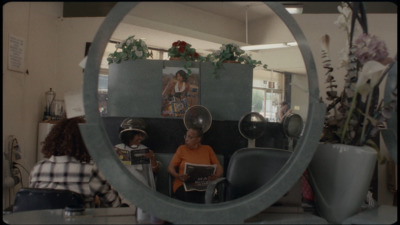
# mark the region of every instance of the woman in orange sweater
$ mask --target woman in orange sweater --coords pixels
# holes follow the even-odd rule
[[[178,147],[176,152],[170,162],[168,168],[168,172],[174,177],[173,186],[173,191],[177,199],[184,201],[196,203],[204,203],[204,199],[205,191],[186,191],[183,184],[191,177],[184,173],[185,169],[185,163],[197,164],[206,165],[216,165],[215,173],[208,177],[208,181],[215,180],[223,175],[223,169],[213,149],[208,145],[202,145],[201,142],[203,134],[201,128],[193,127],[195,128],[189,128],[185,136],[185,144]]]

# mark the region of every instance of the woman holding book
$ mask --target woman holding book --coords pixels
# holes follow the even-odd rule
[[[154,190],[156,189],[154,174],[158,172],[159,165],[155,159],[154,152],[141,143],[148,136],[145,130],[146,126],[144,120],[137,118],[125,118],[120,126],[120,132],[119,136],[122,143],[115,145],[114,148],[118,156],[128,169],[138,180]],[[150,223],[150,221],[155,221],[162,222],[162,221],[148,214],[141,209],[137,207],[137,218],[140,223]],[[123,200],[129,203],[127,204],[131,206],[133,205],[125,199]]]
[[[185,144],[178,147],[168,167],[168,172],[174,177],[173,186],[173,191],[176,198],[184,201],[196,203],[204,203],[205,189],[203,188],[199,188],[194,190],[190,190],[188,186],[190,182],[188,182],[194,178],[185,173],[185,169],[192,168],[203,168],[207,171],[210,167],[206,165],[213,165],[214,169],[213,173],[209,174],[206,178],[200,179],[200,181],[211,181],[223,176],[223,169],[213,149],[208,145],[201,145],[203,134],[202,128],[193,127],[188,129],[185,138]]]
[[[145,130],[146,126],[144,120],[137,118],[127,118],[120,124],[120,132],[119,136],[122,143],[115,145],[114,149],[123,163],[124,163],[134,176],[147,185],[152,188],[155,188],[155,185],[153,173],[158,173],[158,163],[155,159],[154,152],[146,146],[141,143],[146,137],[147,139],[147,134]]]

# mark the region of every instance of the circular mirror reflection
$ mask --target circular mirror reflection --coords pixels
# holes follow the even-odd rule
[[[295,39],[281,19],[265,3],[227,2],[156,2],[141,2],[128,13],[113,33],[108,44],[103,57],[101,74],[98,80],[107,79],[107,85],[99,91],[99,107],[108,134],[113,145],[121,144],[118,126],[125,117],[136,117],[146,119],[149,136],[142,142],[157,154],[173,154],[184,141],[185,127],[182,113],[163,114],[165,101],[171,111],[179,107],[178,101],[170,87],[176,83],[175,71],[184,70],[181,63],[171,62],[167,50],[178,40],[187,42],[203,57],[221,48],[222,44],[234,43],[243,46],[282,43],[296,43]],[[253,50],[246,50],[246,54],[268,65],[267,69],[258,66],[251,70],[250,79],[242,80],[252,86],[248,93],[248,101],[229,102],[233,98],[225,97],[224,86],[230,90],[243,89],[235,80],[231,81],[225,77],[231,74],[219,75],[224,77],[214,78],[212,74],[197,63],[192,65],[193,71],[187,83],[194,91],[189,92],[184,110],[198,104],[209,108],[215,122],[206,133],[202,142],[212,147],[216,153],[223,156],[225,171],[230,158],[235,151],[249,146],[249,141],[254,142],[256,147],[288,149],[290,141],[284,131],[279,112],[283,101],[289,102],[293,113],[300,115],[306,122],[308,105],[307,78],[306,71],[298,46],[284,48]],[[143,65],[143,69],[137,70],[126,65],[124,61],[109,64],[107,59],[127,38],[131,36],[146,43],[151,57],[147,57],[148,65]],[[269,125],[263,125],[263,131],[250,141],[241,134],[238,126],[240,119],[249,112],[255,112],[263,116]],[[207,98],[214,95],[237,107],[224,109],[220,101],[216,101],[216,105]],[[210,84],[215,83],[216,92],[206,92]],[[159,67],[159,71],[151,75],[146,66],[150,68]],[[206,87],[201,86],[203,77],[210,77]],[[226,7],[237,13],[226,13],[221,17],[221,13]],[[143,60],[136,60],[132,67],[142,66]],[[282,34],[278,37],[270,37],[269,33],[277,33],[276,28]],[[241,112],[231,117],[232,111],[242,107]],[[276,54],[281,55],[280,59],[287,59],[288,64],[277,60]],[[155,13],[157,7],[165,10]],[[203,22],[212,19],[213,23]],[[165,188],[161,193],[168,193]]]
[[[120,141],[118,138],[119,131],[115,128],[119,126],[120,122],[127,117],[139,117],[144,119],[148,127],[153,127],[153,129],[148,128],[146,131],[149,137],[144,144],[148,145],[155,153],[175,153],[176,147],[183,143],[183,134],[185,130],[182,118],[182,115],[162,116],[162,110],[160,106],[162,99],[162,93],[164,89],[162,85],[163,81],[159,74],[154,76],[159,76],[158,84],[147,84],[154,89],[149,89],[145,92],[141,92],[135,88],[131,87],[131,84],[135,84],[135,82],[130,83],[126,83],[117,79],[113,80],[112,75],[109,73],[108,76],[107,104],[106,106],[107,110],[101,112],[103,124],[95,125],[93,124],[95,120],[91,119],[96,117],[99,113],[94,111],[89,107],[90,103],[90,98],[85,100],[85,111],[87,112],[88,124],[83,126],[83,132],[86,137],[85,140],[90,136],[94,135],[94,136],[98,135],[107,138],[103,141],[109,146],[113,146]],[[194,206],[186,203],[176,204],[175,200],[171,200],[163,193],[153,193],[145,188],[135,183],[137,180],[132,176],[128,174],[129,179],[122,182],[115,180],[107,175],[107,171],[105,174],[112,184],[119,184],[114,186],[134,202],[140,202],[144,197],[148,197],[150,201],[157,200],[160,202],[160,209],[168,205],[172,206],[168,213],[159,211],[155,212],[159,207],[155,206],[150,203],[142,202],[140,206],[152,212],[161,218],[171,218],[171,221],[188,221],[197,218],[190,218],[183,216],[178,219],[175,217],[169,214],[175,210],[181,210],[189,212],[193,212],[196,211],[197,215],[202,215],[207,212],[212,216],[207,219],[214,221],[218,221],[216,212],[222,212],[226,210],[226,204],[230,204],[228,208],[234,210],[241,209],[241,204],[247,201],[249,202],[254,201],[254,196],[259,196],[263,194],[266,201],[264,207],[257,204],[253,206],[259,210],[266,207],[274,202],[278,198],[274,196],[265,196],[265,192],[274,193],[280,196],[284,194],[283,191],[290,187],[284,187],[285,184],[280,183],[276,180],[287,179],[295,177],[300,178],[299,173],[290,172],[290,168],[293,168],[293,165],[305,169],[305,165],[302,165],[293,161],[297,158],[302,157],[300,154],[303,150],[302,145],[304,144],[304,140],[300,139],[299,144],[300,146],[298,152],[294,152],[292,156],[288,161],[289,166],[279,172],[278,175],[281,174],[280,178],[275,178],[271,180],[270,184],[266,190],[257,190],[251,195],[252,197],[241,199],[241,203],[234,200],[232,203],[223,203],[205,207],[206,208]],[[229,142],[230,137],[225,137],[227,132],[220,132],[224,130],[235,134],[236,135],[240,135],[237,126],[238,121],[243,114],[237,115],[237,119],[232,119],[230,124],[224,124],[224,117],[219,115],[211,110],[210,111],[213,116],[213,124],[209,131],[205,134],[210,134],[210,136],[204,138],[203,144],[208,144],[213,147],[216,153],[222,154],[225,158],[223,163],[225,164],[234,151],[247,146],[247,140],[242,137],[237,139],[237,142],[232,144],[236,146],[234,146],[225,151],[220,146]],[[149,18],[144,17],[146,11],[145,8],[152,8],[144,5],[152,3],[139,3],[132,11],[128,13],[123,22],[119,24],[117,28],[110,38],[110,41],[112,41],[113,45],[118,44],[118,37],[120,41],[126,38],[126,31],[121,37],[120,30],[132,30],[132,34],[138,37],[141,35],[139,31],[142,29],[148,31],[157,27],[157,23],[153,21],[151,23]],[[176,19],[175,17],[174,21],[182,21],[183,24],[180,24],[181,30],[177,29],[176,33],[164,33],[163,39],[168,41],[169,46],[177,39],[185,39],[188,43],[191,39],[193,43],[197,43],[198,39],[190,37],[197,33],[191,31],[190,33],[184,26],[184,18]],[[154,108],[147,108],[141,112],[139,107],[132,106],[134,101],[129,101],[130,99],[125,96],[117,95],[121,93],[116,92],[112,93],[111,90],[113,87],[116,91],[119,87],[120,92],[133,93],[138,94],[139,98],[144,96],[148,104],[140,104],[144,107],[149,105],[158,106]],[[105,165],[99,165],[101,171],[103,172],[105,166],[109,166],[109,169],[115,169],[115,171],[124,171],[122,164],[114,165],[111,161],[117,159],[114,154],[109,162],[104,156],[111,156],[115,152],[100,153],[96,152],[93,157],[98,164],[104,160],[108,163]],[[166,67],[177,67],[182,66],[181,62],[170,62],[160,58],[161,59],[148,60],[144,60],[156,67],[161,65],[160,70],[162,70]],[[208,47],[219,46],[215,48],[217,49],[220,47],[221,43],[225,43],[226,38],[220,38],[220,43],[216,40],[206,40]],[[134,194],[125,194],[129,192],[125,185],[130,184],[132,188],[137,188],[138,191],[143,191],[143,196],[140,197]],[[87,66],[93,65],[98,65],[96,62],[91,60],[90,54],[98,59],[102,58],[97,54],[102,51],[100,49],[96,52],[89,54],[89,57]],[[87,67],[87,71],[85,71],[85,86],[86,88],[90,79],[86,74],[90,74],[92,72],[97,73],[96,69],[91,70]],[[84,131],[89,129],[92,123],[93,126],[105,126],[99,130],[101,131],[94,131],[89,134]],[[137,21],[142,26],[149,23],[151,28],[141,27],[137,25],[128,25],[128,21]],[[209,82],[219,81],[209,74],[205,73],[200,76],[202,80],[208,75]],[[249,212],[250,209],[247,209],[243,214],[237,217],[234,216],[230,218],[232,221],[236,221],[240,217],[246,216],[246,212],[247,210],[249,216],[253,212]],[[142,39],[145,40],[148,46],[152,45],[150,40],[152,39],[154,35],[149,34]],[[286,82],[280,84],[289,88],[281,90],[289,90],[293,91],[293,85],[285,80]],[[264,112],[266,112],[266,108],[279,103],[277,102],[273,103],[263,100],[263,104],[265,104]],[[202,95],[198,95],[198,100],[197,104],[206,105],[202,103],[207,99]],[[127,70],[131,75],[130,79],[134,81],[135,79],[135,74],[131,71],[129,66],[121,70]],[[270,91],[272,94],[277,92],[273,89],[278,86],[268,86],[265,91]],[[154,78],[152,74],[149,75],[146,70],[142,71],[141,75],[150,77],[147,78]],[[259,53],[261,55],[259,59],[268,65],[267,58],[264,59],[263,54]],[[280,5],[274,5],[278,9],[282,11],[278,12],[282,15],[288,16],[288,14],[279,9]],[[151,100],[155,100],[159,102],[158,104],[149,104],[149,94]],[[310,99],[316,99],[314,95],[314,98],[307,97],[301,101],[306,103]],[[249,108],[245,112],[252,111],[252,101],[249,101]],[[200,69],[198,71],[194,70],[193,76],[201,71],[206,71],[206,67],[204,70]],[[255,68],[251,82],[255,79],[257,70]],[[298,74],[299,78],[305,78],[307,81],[307,76],[303,74]],[[229,39],[229,43],[232,40],[232,42],[243,43],[243,41]],[[266,71],[267,73],[272,74],[277,72],[272,69]],[[170,15],[179,16],[179,13],[172,14],[170,10],[166,10]],[[157,129],[157,126],[166,127],[167,130],[161,130]],[[202,91],[200,82],[197,87],[199,92]],[[306,111],[304,114],[305,119],[311,112]],[[196,66],[201,67],[201,64],[197,65],[194,63],[192,68],[196,69]],[[161,143],[164,147],[160,147],[156,144],[151,143]],[[113,64],[109,64],[109,72],[111,71]],[[292,103],[294,106],[301,103],[296,103],[293,99]],[[309,123],[309,127],[305,130],[309,130],[313,123]],[[165,45],[160,47],[153,44],[160,49],[165,48]],[[306,105],[315,105],[315,102],[311,102]],[[296,107],[299,109],[310,108],[308,107]],[[193,7],[193,5],[186,5],[183,7]],[[129,94],[128,97],[133,96],[137,97],[137,95]],[[187,36],[183,35],[182,33],[192,34]],[[308,84],[316,85],[308,80]],[[105,47],[108,43],[101,42]],[[256,147],[266,147],[264,144]],[[300,32],[300,39],[304,38]],[[231,125],[235,127],[235,129],[230,129]],[[96,47],[96,38],[93,46]],[[100,107],[105,105],[97,103]],[[272,84],[272,80],[271,83],[267,80],[267,84]],[[134,72],[140,72],[140,68]],[[265,73],[261,69],[259,73]],[[287,78],[288,76],[285,74],[282,76]],[[170,39],[166,38],[173,34]],[[202,37],[203,41],[208,38]],[[257,55],[257,51],[252,54]],[[154,90],[154,92],[149,92],[149,90]],[[251,97],[253,93],[253,90],[251,90]],[[290,97],[294,96],[291,92]],[[179,3],[170,3],[174,5]],[[306,65],[305,67],[310,67],[310,65]],[[290,77],[293,78],[293,72]],[[139,84],[143,85],[146,83],[139,83]],[[122,83],[124,86],[118,86]],[[268,118],[267,114],[262,114],[264,115]],[[319,124],[313,125],[319,127]],[[213,128],[216,129],[213,134]],[[97,150],[101,151],[102,147]],[[176,28],[180,28],[177,24]],[[306,46],[302,46],[302,48],[306,48]],[[312,71],[316,71],[314,67]],[[116,73],[120,75],[124,73]],[[89,145],[92,141],[88,141]],[[107,55],[107,52],[102,56]],[[211,214],[210,210],[214,211]],[[204,221],[201,218],[199,221]],[[294,32],[292,30],[287,32]],[[156,43],[163,43],[160,41]],[[316,108],[321,109],[320,106]],[[313,108],[314,111],[318,109]],[[270,117],[272,121],[273,116]],[[111,12],[110,15],[114,15]],[[260,42],[254,42],[258,44]],[[217,133],[219,135],[213,135]],[[311,143],[311,145],[317,143]],[[117,85],[116,87],[112,85]],[[313,90],[318,90],[317,88]],[[107,137],[103,135],[108,135]],[[93,147],[88,148],[93,149]]]

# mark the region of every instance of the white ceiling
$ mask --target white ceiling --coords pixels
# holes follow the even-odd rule
[[[246,9],[247,11],[247,16],[248,22],[253,22],[251,21],[257,20],[263,17],[273,14],[272,10],[263,2],[257,1],[259,2],[243,1],[238,1],[234,2],[180,2],[181,4],[189,6],[209,12],[241,21],[246,21]]]
[[[149,47],[164,49],[168,49],[175,40],[184,40],[188,43],[192,44],[201,55],[206,55],[212,52],[210,51],[219,49],[222,43],[211,42],[191,37],[158,30],[136,25],[132,25],[128,20],[124,20],[124,22],[119,25],[113,35],[113,40],[120,41],[135,33],[135,38],[143,38]],[[246,21],[246,10],[248,23],[273,14],[272,10],[263,2],[247,2],[239,1],[237,2],[178,2],[183,6],[192,8],[194,10],[198,10],[232,19],[244,24]],[[278,65],[271,65],[269,61],[268,66],[278,71],[285,71],[300,74],[306,74],[305,68],[296,66],[295,68],[282,68]],[[291,59],[298,56],[292,54],[291,50],[285,59],[288,61],[298,61],[298,59]],[[115,50],[113,44],[106,51],[107,55]],[[161,4],[163,3],[148,2],[151,4]],[[134,15],[132,12],[130,15]],[[253,53],[253,55],[258,53]]]
[[[135,38],[140,38],[144,39],[148,46],[163,49],[168,49],[172,43],[178,40],[183,40],[195,47],[198,52],[204,56],[208,54],[213,50],[219,49],[222,43],[226,43],[231,40],[217,42],[204,40],[179,34],[159,30],[142,26],[134,25],[128,20],[124,20],[124,22],[119,25],[113,35],[112,39],[118,41],[122,40],[135,33]],[[274,15],[273,11],[263,2],[245,2],[173,2],[176,4],[180,4],[186,7],[190,10],[201,11],[232,19],[240,23],[245,24],[247,10],[247,19],[248,23],[258,20],[264,17]],[[305,68],[301,67],[291,68],[280,68],[280,66],[271,65],[268,63],[269,66],[275,70],[292,72],[298,74],[305,74]],[[153,4],[153,9],[165,3],[147,2],[144,4]],[[115,50],[113,43],[106,50],[107,55]],[[294,54],[289,54],[286,58],[290,61],[297,61],[299,60],[289,60]],[[249,54],[255,55],[255,52],[249,52]],[[135,15],[132,11],[129,16]],[[245,33],[245,29],[239,32]],[[106,64],[105,60],[103,64]]]
[[[199,38],[191,37],[171,32],[167,29],[153,29],[143,26],[133,25],[128,21],[119,25],[113,36],[114,40],[120,41],[133,34],[138,38],[143,38],[150,47],[164,49],[168,49],[172,43],[178,40],[184,40],[193,45],[200,54],[205,55],[219,48],[223,42],[219,41],[209,41]],[[231,2],[223,1],[210,1],[206,2],[198,1],[192,1],[188,2],[172,2],[194,10],[217,15],[237,21],[244,24],[246,20],[246,10],[247,12],[247,19],[248,23],[270,16],[274,14],[264,2],[256,1],[235,1]],[[302,63],[302,57],[297,47],[292,47],[289,49],[275,49],[271,52],[280,56],[279,58],[291,63],[284,63],[277,61],[276,57],[270,57],[266,60],[269,67],[275,71],[282,71],[291,72],[295,74],[306,74],[306,70]],[[303,12],[315,14],[322,13],[337,13],[337,5],[341,2],[283,2],[283,4],[304,4]],[[366,9],[372,13],[392,13],[393,9],[397,14],[397,8],[390,4],[382,2],[366,2]],[[167,2],[143,2],[146,4],[153,4],[155,14],[159,11],[163,9],[159,6]],[[114,51],[114,45],[110,45],[107,50],[106,54],[110,53]],[[287,39],[287,35],[281,39]]]

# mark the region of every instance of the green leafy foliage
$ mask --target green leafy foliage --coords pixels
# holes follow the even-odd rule
[[[107,59],[108,63],[108,64],[115,63],[120,63],[120,62],[128,60],[145,59],[153,55],[150,53],[146,44],[143,40],[139,39],[134,39],[134,36],[130,36],[119,44],[116,44],[116,50],[112,53],[110,53]]]

